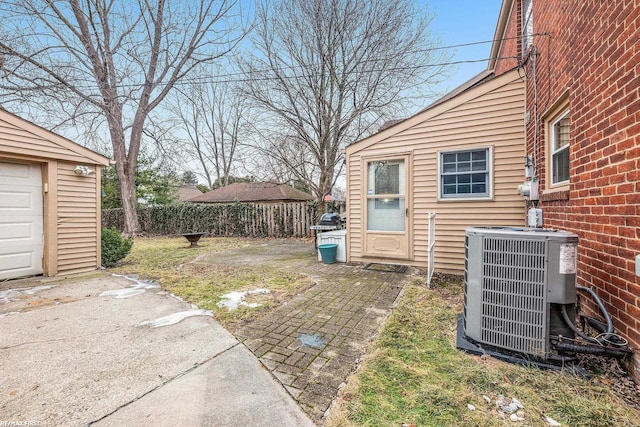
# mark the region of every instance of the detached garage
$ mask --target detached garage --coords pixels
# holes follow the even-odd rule
[[[0,109],[0,280],[35,275],[55,276],[59,274],[93,270],[100,267],[100,168],[109,164],[109,159],[60,136]]]

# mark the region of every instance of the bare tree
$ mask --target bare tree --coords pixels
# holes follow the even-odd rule
[[[290,184],[297,188],[314,193],[318,192],[317,186],[320,169],[309,147],[297,137],[284,135],[274,131],[266,135],[256,129],[253,135],[257,142],[250,144],[249,150],[251,154],[246,156],[244,164],[246,171],[252,173],[261,181],[273,181]]]
[[[257,13],[255,35],[251,38],[255,53],[240,62],[247,78],[244,94],[270,118],[256,123],[261,129],[262,140],[269,143],[262,149],[289,167],[301,179],[306,179],[321,203],[324,195],[330,193],[342,163],[341,148],[371,132],[375,124],[401,111],[411,96],[425,94],[420,89],[439,81],[445,68],[440,64],[446,62],[449,54],[436,48],[435,43],[429,32],[431,17],[426,11],[416,10],[413,0],[281,0],[259,6]]]
[[[177,0],[134,0],[123,2],[111,0],[3,0],[0,9],[3,29],[0,38],[1,75],[0,88],[3,101],[26,102],[28,106],[38,102],[40,112],[49,107],[57,113],[63,112],[72,123],[83,118],[107,125],[123,202],[126,234],[136,234],[139,230],[136,212],[135,171],[146,122],[151,112],[158,107],[168,94],[198,66],[210,63],[228,53],[243,36],[229,22],[236,0],[202,0],[185,2]]]
[[[177,124],[184,132],[186,136],[182,147],[192,158],[198,162],[209,187],[211,189],[216,181],[223,186],[228,185],[234,163],[237,159],[238,149],[241,144],[241,140],[246,134],[246,120],[247,108],[246,101],[239,96],[228,83],[191,84],[184,90],[177,91],[170,109],[177,118]]]

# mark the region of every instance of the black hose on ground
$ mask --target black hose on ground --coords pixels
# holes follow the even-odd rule
[[[593,317],[586,317],[587,322],[589,325],[591,327],[600,333],[605,333],[607,329],[607,325],[599,320]]]
[[[585,345],[574,344],[568,343],[560,342],[555,344],[556,349],[561,351],[565,351],[575,353],[589,354],[598,355],[603,355],[623,359],[629,352],[624,350],[613,348],[599,346]]]
[[[592,343],[601,344],[600,341],[593,337],[589,336],[585,334],[576,327],[573,322],[569,317],[565,305],[561,305],[561,311],[562,317],[564,321],[567,325],[574,333],[582,338],[587,341]]]
[[[614,332],[614,328],[612,320],[610,316],[599,297],[593,289],[582,286],[576,286],[576,290],[582,290],[588,292],[596,302],[607,324],[607,329],[605,334],[611,334]]]
[[[610,316],[596,292],[589,288],[582,286],[576,286],[576,289],[588,292],[594,300],[598,306],[606,322],[606,329],[600,338],[595,338],[585,334],[577,328],[569,317],[565,305],[561,305],[561,312],[563,319],[569,328],[576,334],[585,340],[592,343],[603,345],[608,338],[614,334],[614,328],[612,320]]]

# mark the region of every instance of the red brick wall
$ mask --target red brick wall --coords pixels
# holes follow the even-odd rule
[[[521,30],[520,32],[521,18],[521,2],[518,0],[514,0],[512,6],[512,10],[505,30],[505,34],[502,36],[503,40],[497,55],[499,59],[496,64],[495,70],[496,76],[500,75],[515,68],[518,64],[521,53],[520,46]]]
[[[640,378],[640,280],[635,274],[635,256],[640,253],[640,2],[629,0],[533,0],[534,32],[549,34],[536,36],[534,42],[538,55],[527,63],[527,110],[530,120],[527,126],[527,152],[531,155],[537,145],[536,161],[537,171],[541,184],[545,227],[567,230],[579,234],[579,284],[595,288],[612,316],[617,331],[628,339],[635,351],[636,378]],[[570,114],[570,184],[567,191],[552,193],[545,189],[547,183],[545,145],[545,115],[563,95],[567,95]],[[534,141],[536,125],[538,141]]]

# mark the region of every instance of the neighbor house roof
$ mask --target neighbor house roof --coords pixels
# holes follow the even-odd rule
[[[189,202],[204,203],[232,203],[236,201],[243,202],[263,202],[286,201],[310,201],[316,199],[311,195],[284,184],[265,182],[257,183],[236,183],[210,191],[201,195],[188,200]]]
[[[396,119],[388,120],[383,123],[378,130],[379,132],[393,126],[398,123],[402,122],[405,119],[403,118],[401,119]]]
[[[202,195],[202,191],[198,189],[195,185],[182,185],[178,190],[178,199],[180,202],[187,201],[192,198]]]

